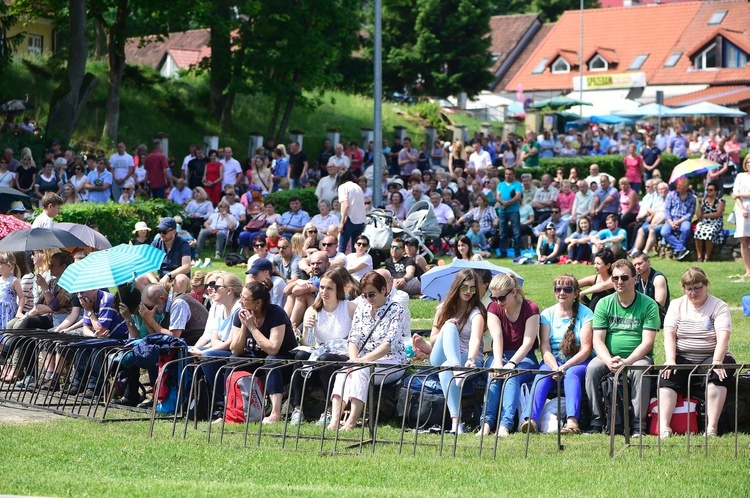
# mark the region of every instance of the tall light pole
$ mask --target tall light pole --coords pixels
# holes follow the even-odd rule
[[[380,207],[382,203],[382,175],[381,171],[384,166],[382,163],[382,89],[382,0],[374,0],[374,93],[373,97],[374,101],[374,141],[373,174],[373,207]]]
[[[579,99],[582,103],[583,101],[584,70],[583,72],[584,65],[584,53],[583,55],[584,47],[584,0],[580,0],[580,35],[579,58]],[[582,118],[582,110],[583,106],[581,103],[579,106],[579,114]]]

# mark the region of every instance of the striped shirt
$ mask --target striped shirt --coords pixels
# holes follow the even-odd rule
[[[670,304],[664,322],[665,333],[670,330],[676,330],[676,353],[692,362],[699,362],[714,354],[717,343],[717,333],[732,331],[732,320],[727,304],[714,296],[709,294],[705,303],[699,308],[695,309],[686,296],[673,300]]]

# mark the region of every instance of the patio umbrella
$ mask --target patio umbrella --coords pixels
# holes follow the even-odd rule
[[[745,112],[709,102],[703,102],[675,109],[670,112],[670,116],[691,116],[704,115],[711,116],[734,117],[743,117],[747,115]]]
[[[693,159],[688,159],[679,164],[674,168],[670,177],[669,184],[673,183],[681,177],[688,177],[703,174],[710,170],[721,168],[720,165],[704,158],[695,158]]]
[[[497,274],[512,274],[518,279],[520,284],[523,285],[523,278],[511,269],[495,265],[487,261],[478,261],[456,260],[451,263],[443,266],[438,266],[431,269],[422,275],[421,279],[422,285],[422,294],[437,300],[442,301],[446,296],[455,277],[458,272],[463,269],[468,268],[476,270],[489,270],[493,276]]]
[[[529,108],[536,109],[540,109],[545,107],[556,108],[568,108],[583,105],[590,106],[594,104],[569,97],[559,96],[553,98],[534,103],[528,106]]]
[[[140,245],[134,246],[122,244],[112,248],[93,253],[68,267],[59,279],[60,286],[72,293],[101,288],[112,288],[131,281],[145,274],[159,269],[166,253],[150,245]]]
[[[0,252],[31,251],[52,248],[82,247],[87,245],[83,241],[66,231],[54,228],[53,229],[43,228],[32,228],[30,229],[18,230],[10,234],[0,242]]]
[[[620,116],[635,117],[649,117],[658,116],[667,117],[672,115],[671,113],[675,109],[670,107],[653,103],[633,109],[614,112],[613,114]]]
[[[9,215],[0,215],[0,239],[4,238],[10,234],[16,231],[26,229],[30,229],[31,225],[27,222],[20,220],[13,216]]]
[[[14,99],[4,103],[5,104],[0,105],[0,113],[21,112],[35,108],[29,101],[23,101],[18,99]]]
[[[12,202],[21,201],[27,209],[32,209],[31,200],[29,196],[15,189],[8,187],[0,187],[0,210],[7,212],[10,208]]]
[[[112,247],[110,243],[105,236],[89,227],[85,225],[64,222],[62,223],[55,223],[55,228],[64,230],[74,235],[83,241],[87,247],[99,250],[108,249]]]

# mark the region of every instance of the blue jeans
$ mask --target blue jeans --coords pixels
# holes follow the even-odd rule
[[[352,223],[348,217],[344,224],[344,228],[339,237],[339,252],[344,253],[351,239],[352,245],[352,252],[354,252],[354,241],[364,232],[365,223],[357,224]]]
[[[680,252],[686,249],[686,245],[691,232],[691,225],[690,221],[683,221],[677,230],[673,230],[669,223],[665,223],[662,227],[661,234],[669,245],[670,245],[675,252]],[[677,237],[675,234],[679,234],[679,240]]]
[[[514,418],[520,398],[520,384],[531,384],[534,378],[534,374],[524,374],[515,376],[507,380],[499,380],[492,382],[489,386],[489,392],[484,423],[486,423],[494,430],[498,422],[498,415],[500,415],[500,425],[512,431]],[[539,363],[533,350],[517,365],[517,369],[538,369]],[[512,358],[516,351],[503,351],[503,364]],[[499,414],[500,399],[503,383],[507,383],[503,397],[502,408]],[[493,365],[494,357],[490,355],[485,364],[490,369]],[[492,380],[488,378],[488,383]]]
[[[459,333],[455,324],[451,323],[445,323],[441,329],[437,337],[430,355],[430,364],[434,366],[440,366],[449,367],[458,366],[463,367],[468,359],[468,352],[460,352]],[[444,371],[439,373],[439,377],[441,385],[451,417],[460,417],[460,390],[454,381],[451,383],[453,376],[453,371]]]
[[[522,248],[521,243],[521,237],[520,212],[511,212],[507,213],[503,212],[499,212],[498,214],[501,231],[500,249],[503,253],[507,250],[509,241],[511,240],[511,232],[512,234],[512,239],[516,254],[520,254]],[[508,230],[507,222],[510,221],[511,226]]]
[[[301,188],[302,186],[301,179],[299,178],[290,178],[290,188],[293,189]]]
[[[580,418],[580,408],[586,368],[590,360],[588,360],[583,363],[572,367],[566,370],[562,385],[564,391],[565,399],[566,413],[567,417],[575,417],[578,421]],[[537,421],[547,399],[548,393],[558,382],[551,376],[544,377],[541,373],[535,379],[532,388],[533,397],[532,410],[530,415],[532,420]],[[551,371],[551,368],[544,363],[539,370]],[[558,360],[557,361],[558,367],[564,363]],[[564,393],[558,393],[559,397]],[[530,414],[524,414],[526,418]]]

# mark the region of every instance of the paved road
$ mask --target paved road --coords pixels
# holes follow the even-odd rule
[[[10,404],[0,403],[0,423],[7,423],[14,424],[29,423],[53,421],[62,418],[61,416],[44,410],[37,410],[24,407],[20,407]]]

